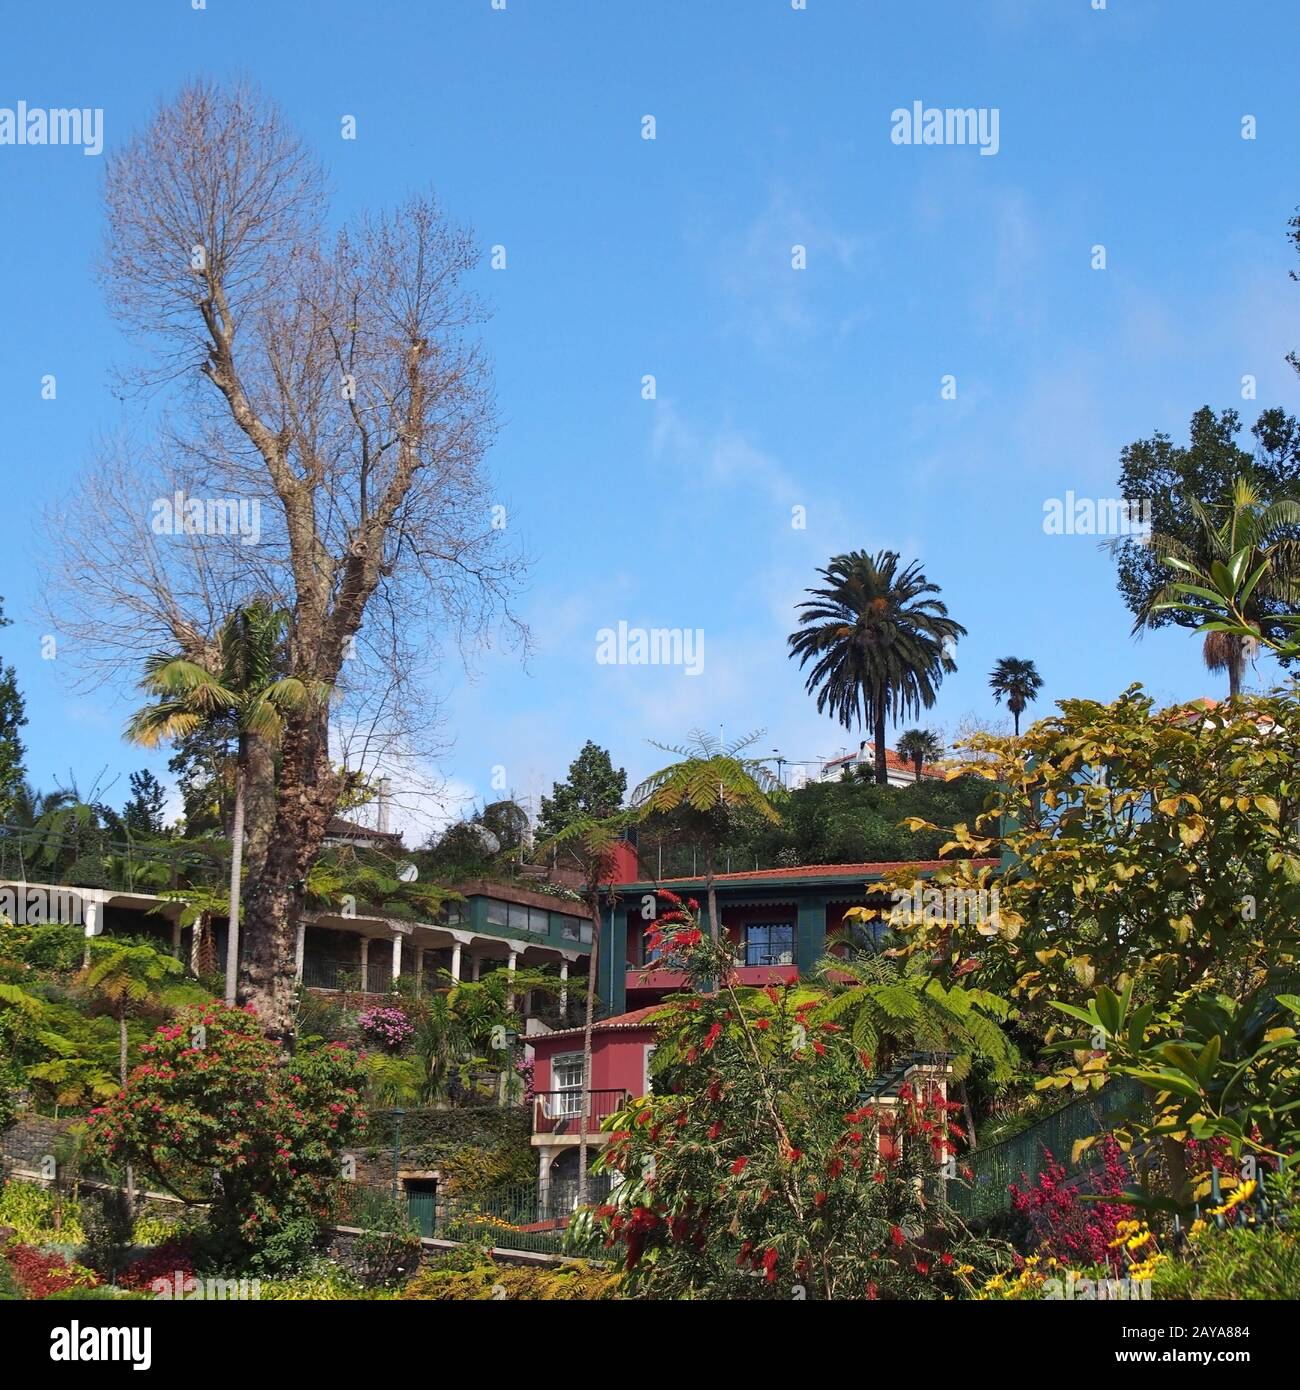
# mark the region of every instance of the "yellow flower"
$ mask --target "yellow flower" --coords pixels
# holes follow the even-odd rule
[[[1252,1179],[1239,1184],[1224,1203],[1218,1207],[1209,1210],[1209,1215],[1215,1216],[1224,1215],[1242,1203],[1248,1200],[1255,1192],[1257,1185],[1256,1181]]]

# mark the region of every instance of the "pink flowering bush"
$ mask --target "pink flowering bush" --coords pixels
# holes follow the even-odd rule
[[[400,1008],[385,1006],[376,1006],[363,1011],[358,1017],[358,1026],[366,1036],[392,1051],[398,1051],[415,1031],[415,1027],[405,1012]]]
[[[1122,1252],[1111,1248],[1119,1221],[1132,1220],[1133,1207],[1117,1201],[1082,1200],[1083,1194],[1100,1197],[1118,1197],[1130,1185],[1131,1176],[1118,1143],[1107,1135],[1098,1146],[1102,1165],[1081,1186],[1067,1184],[1066,1169],[1046,1150],[1047,1164],[1032,1186],[1010,1185],[1013,1209],[1027,1219],[1038,1241],[1038,1252],[1076,1268],[1108,1264],[1118,1270],[1123,1263]]]
[[[256,1269],[269,1271],[290,1266],[307,1254],[323,1220],[329,1217],[343,1149],[359,1132],[364,1117],[359,1098],[363,1075],[359,1057],[340,1043],[303,1047],[289,1055],[263,1036],[253,1013],[212,1003],[185,1009],[140,1049],[144,1057],[116,1097],[90,1114],[88,1140],[93,1156],[113,1164],[132,1162],[147,1181],[192,1203],[210,1202],[209,1229],[225,1258],[248,1259]]]

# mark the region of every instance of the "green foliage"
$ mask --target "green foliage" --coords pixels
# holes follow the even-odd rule
[[[458,1196],[479,1196],[494,1189],[536,1179],[536,1151],[530,1146],[531,1116],[527,1107],[485,1107],[411,1111],[402,1120],[402,1152],[404,1161],[413,1166],[441,1171],[450,1191]],[[371,1115],[363,1147],[377,1158],[390,1156],[394,1140],[394,1118],[382,1111]]]
[[[0,1189],[0,1226],[12,1227],[20,1241],[34,1245],[45,1245],[66,1242],[78,1244],[84,1239],[83,1206],[56,1191],[36,1183],[10,1179]]]
[[[160,1029],[144,1050],[146,1061],[133,1071],[124,1094],[93,1113],[88,1128],[90,1153],[113,1162],[132,1161],[164,1189],[192,1204],[211,1199],[210,1228],[236,1261],[247,1258],[257,1271],[290,1267],[309,1252],[321,1222],[330,1214],[343,1148],[355,1138],[363,1121],[357,1095],[364,1078],[357,1057],[339,1045],[302,1046],[290,1057],[262,1036],[252,1015],[213,1003],[183,1011],[173,1023]],[[215,1194],[210,1180],[214,1169],[221,1177]]]
[[[1198,1234],[1179,1255],[1157,1265],[1152,1276],[1152,1297],[1159,1300],[1263,1300],[1295,1303],[1300,1297],[1300,1237],[1294,1231],[1274,1229],[1258,1230],[1247,1227],[1230,1227],[1222,1232],[1211,1227]]]
[[[918,831],[907,827],[909,818],[946,825],[972,818],[981,810],[989,787],[976,776],[965,776],[950,782],[932,778],[898,787],[851,780],[829,783],[810,783],[779,798],[781,820],[778,825],[757,817],[738,817],[720,852],[722,863],[729,859],[733,867],[838,863],[895,862],[934,859],[949,836],[941,830]]]
[[[0,665],[0,822],[9,822],[24,790],[24,772],[23,763],[25,751],[18,732],[27,722],[24,699],[17,685],[16,674],[13,667]],[[3,600],[0,598],[0,628],[10,625],[10,621],[3,616]]]
[[[419,1232],[412,1220],[406,1201],[385,1198],[368,1209],[363,1227],[350,1243],[347,1259],[348,1266],[365,1288],[391,1287],[409,1276],[419,1265],[422,1246]]]
[[[627,777],[624,769],[614,770],[609,752],[588,740],[570,765],[566,781],[553,784],[551,797],[542,797],[537,829],[539,838],[548,839],[579,819],[602,820],[614,814],[622,807],[627,788]]]
[[[1133,1121],[1129,1127],[1138,1137],[1225,1142],[1235,1161],[1246,1155],[1268,1156],[1287,1169],[1300,1162],[1300,1040],[1300,996],[1280,993],[1272,981],[1241,1002],[1226,996],[1196,995],[1159,1015],[1153,1002],[1131,1009],[1133,982],[1130,978],[1121,997],[1102,986],[1085,1009],[1058,1002],[1055,1007],[1088,1027],[1084,1037],[1055,1044],[1055,1050],[1092,1051],[1097,1073],[1115,1072],[1135,1078],[1151,1089],[1155,1098],[1151,1113]],[[1185,1178],[1177,1184],[1173,1199],[1185,1206],[1199,1195]]]
[[[1136,536],[1115,545],[1120,594],[1139,626],[1158,627],[1173,622],[1185,627],[1201,626],[1193,615],[1159,607],[1159,595],[1172,578],[1165,556],[1210,561],[1209,544],[1199,507],[1205,501],[1229,498],[1238,480],[1248,480],[1260,497],[1269,502],[1300,498],[1300,439],[1295,420],[1276,409],[1264,411],[1251,429],[1257,445],[1252,453],[1236,443],[1242,420],[1235,410],[1216,413],[1206,405],[1191,417],[1188,445],[1176,445],[1162,432],[1126,446],[1121,454],[1120,497],[1146,500],[1152,508],[1152,535],[1163,539],[1159,545],[1141,544]],[[1258,594],[1253,615],[1264,619],[1284,607],[1277,597]]]
[[[990,758],[977,771],[991,783],[985,809],[970,822],[950,827],[949,851],[1007,860],[1004,873],[963,860],[934,876],[935,886],[971,893],[998,888],[998,912],[974,922],[910,922],[903,927],[910,950],[939,958],[945,972],[1006,996],[1047,1031],[1058,1032],[1061,1020],[1046,1006],[1055,999],[1084,1008],[1099,983],[1118,990],[1132,976],[1135,1002],[1165,1007],[1186,991],[1218,983],[1238,998],[1259,985],[1271,968],[1293,966],[1300,950],[1300,849],[1293,770],[1300,752],[1300,704],[1292,695],[1252,698],[1249,708],[1188,706],[1158,712],[1136,685],[1111,704],[1080,700],[1062,701],[1059,715],[1039,721],[1017,740],[980,734],[971,745]]]
[[[146,769],[129,774],[131,794],[122,811],[122,819],[125,829],[130,833],[156,836],[164,834],[163,811],[165,792],[163,786],[151,772]]]
[[[899,1055],[915,1050],[952,1053],[954,1078],[965,1079],[977,1057],[989,1064],[993,1082],[1007,1081],[1014,1073],[1019,1057],[1018,1051],[999,1025],[1010,1011],[1004,1000],[980,990],[969,990],[958,984],[946,986],[930,974],[927,963],[915,956],[901,961],[886,955],[850,953],[825,957],[816,968],[816,976],[828,986],[831,995],[820,1009],[820,1016],[848,1026],[854,1047],[871,1057],[878,1071],[885,1071]]]

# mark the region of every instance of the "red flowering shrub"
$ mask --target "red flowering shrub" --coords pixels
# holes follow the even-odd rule
[[[20,1242],[13,1242],[4,1247],[3,1254],[14,1279],[27,1299],[42,1299],[52,1294],[79,1287],[86,1288],[95,1287],[100,1281],[93,1271],[70,1264],[63,1257]]]
[[[604,1204],[575,1217],[569,1229],[575,1245],[620,1252],[627,1292],[658,1298],[779,1299],[941,1298],[960,1295],[1010,1259],[1007,1250],[972,1236],[943,1201],[935,1180],[937,1161],[953,1151],[958,1137],[953,1111],[937,1090],[902,1087],[896,1097],[863,1096],[873,1077],[844,1030],[819,1015],[823,996],[806,985],[741,989],[727,949],[701,937],[691,909],[679,909],[658,918],[661,951],[681,960],[696,992],[667,1001],[656,1055],[654,1094],[633,1101],[609,1123],[613,1132],[596,1165],[623,1177]],[[878,1157],[881,1126],[894,1137],[890,1159]]]
[[[251,1012],[211,1003],[185,1010],[141,1049],[144,1056],[117,1097],[93,1112],[87,1128],[91,1155],[117,1164],[129,1160],[166,1190],[192,1203],[210,1202],[209,1225],[227,1260],[251,1257],[254,1267],[268,1271],[296,1263],[309,1249],[321,1221],[330,1214],[342,1149],[358,1132],[363,1116],[359,1100],[362,1071],[358,1057],[340,1043],[302,1047],[291,1056],[263,1037]]]
[[[1116,1238],[1117,1223],[1133,1219],[1133,1207],[1120,1202],[1083,1201],[1082,1196],[1117,1197],[1131,1184],[1131,1176],[1119,1144],[1108,1134],[1098,1146],[1102,1164],[1080,1184],[1067,1182],[1066,1169],[1045,1149],[1047,1163],[1032,1186],[1010,1185],[1013,1210],[1027,1218],[1036,1238],[1038,1252],[1076,1268],[1107,1264],[1120,1271],[1124,1263],[1121,1251],[1109,1247]]]

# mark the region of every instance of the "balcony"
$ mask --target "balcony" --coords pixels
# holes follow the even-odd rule
[[[678,991],[686,989],[686,976],[682,971],[656,968],[653,964],[649,966],[629,966],[626,973],[625,987],[628,991],[641,990]],[[791,964],[780,965],[738,966],[736,972],[738,983],[743,986],[754,987],[795,983],[798,979],[798,966]]]
[[[533,1134],[555,1137],[578,1137],[580,1126],[582,1093],[579,1089],[537,1092],[534,1099]],[[629,1098],[629,1093],[624,1089],[592,1089],[588,1099],[588,1135],[599,1134],[602,1121],[621,1110]]]

